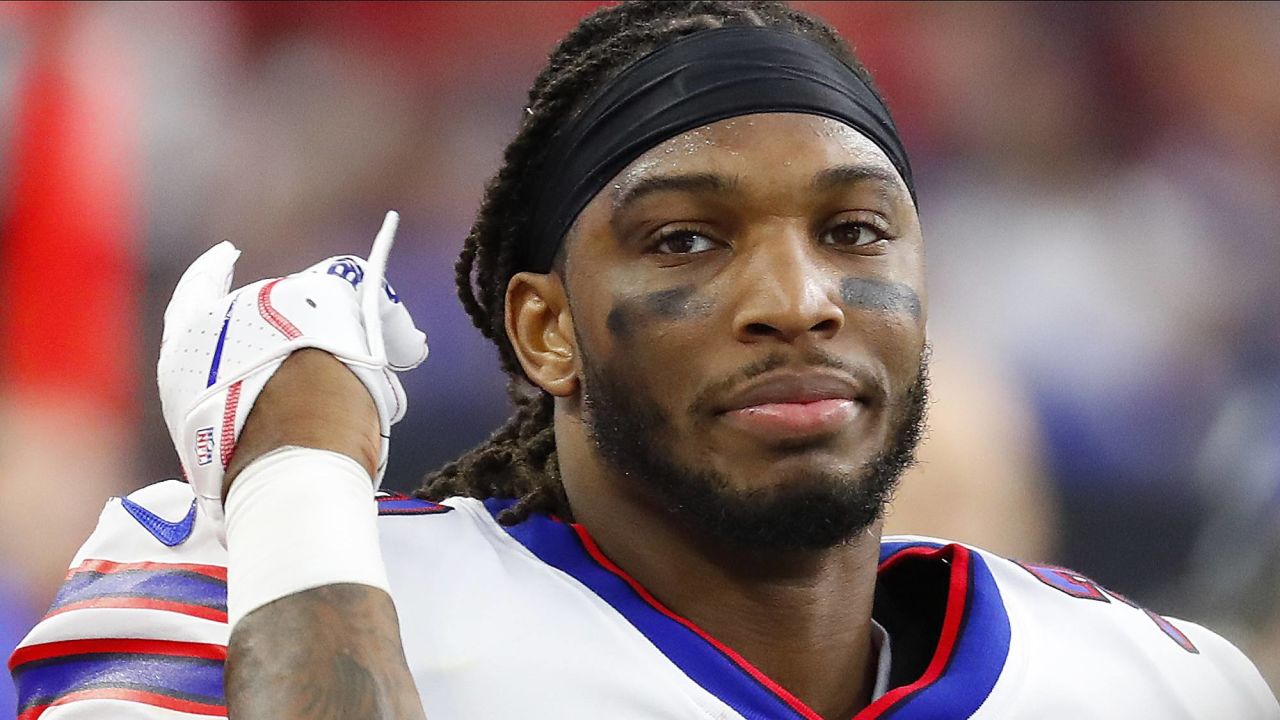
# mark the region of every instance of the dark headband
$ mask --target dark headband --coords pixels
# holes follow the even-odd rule
[[[531,179],[539,188],[520,269],[548,272],[566,234],[583,208],[616,174],[649,149],[688,130],[728,118],[755,113],[795,112],[837,119],[863,133],[885,153],[904,180],[914,200],[915,191],[907,157],[887,108],[868,85],[846,64],[817,42],[787,31],[757,26],[733,26],[696,32],[668,44],[629,65],[603,88],[554,138],[540,177]]]

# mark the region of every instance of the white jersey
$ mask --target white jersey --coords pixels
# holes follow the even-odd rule
[[[454,499],[438,504],[398,496],[380,500],[383,552],[410,669],[430,720],[486,720],[492,718],[770,720],[816,719],[814,712],[713,637],[665,607],[600,553],[584,530],[543,515],[503,528],[493,517],[510,502]],[[1042,720],[1108,718],[1280,720],[1280,707],[1253,665],[1231,644],[1196,624],[1163,618],[1069,570],[1017,563],[965,545],[923,538],[889,537],[882,544],[875,619],[889,630],[891,680],[888,690],[854,719],[1033,719]],[[107,503],[96,530],[73,561],[67,581],[44,619],[27,636],[9,660],[19,694],[19,720],[98,718],[189,720],[225,717],[221,670],[226,651],[226,553],[197,509],[188,485],[168,480]],[[895,652],[913,632],[929,638],[931,650],[913,667]]]

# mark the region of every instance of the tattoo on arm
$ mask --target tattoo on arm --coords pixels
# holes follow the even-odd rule
[[[339,584],[320,587],[282,598],[249,614],[234,628],[229,646],[225,677],[228,714],[232,720],[303,718],[311,720],[367,719],[426,720],[404,655],[394,605],[385,592],[363,585]]]

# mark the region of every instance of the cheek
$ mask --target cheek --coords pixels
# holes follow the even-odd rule
[[[848,314],[849,322],[857,324],[856,332],[864,336],[869,344],[877,350],[896,382],[910,382],[917,373],[925,339],[925,311],[924,300],[910,284],[876,278],[846,277],[841,280],[840,296]]]
[[[699,295],[698,288],[690,285],[632,294],[620,294],[613,298],[601,328],[598,324],[592,334],[598,341],[588,346],[586,362],[603,360],[616,380],[671,411],[684,405],[687,400],[682,398],[700,372],[696,365],[699,356],[697,349],[708,335],[705,323],[714,310],[712,303]],[[597,347],[603,353],[591,353]]]
[[[840,290],[841,300],[848,309],[897,316],[905,316],[918,325],[923,322],[923,302],[912,286],[904,283],[872,278],[846,277],[841,280]]]
[[[884,362],[897,381],[909,381],[914,380],[918,370],[925,344],[925,333],[923,323],[911,320],[903,316],[891,316],[886,315],[877,317],[864,329],[870,341],[881,351]]]
[[[882,272],[870,277],[845,276],[841,279],[840,290],[841,299],[857,320],[865,325],[868,337],[882,353],[881,357],[896,381],[907,383],[915,381],[926,342],[927,302],[923,245],[918,224],[913,221],[899,239]]]
[[[627,296],[616,299],[606,318],[606,328],[613,343],[626,351],[634,351],[660,337],[669,337],[698,320],[704,319],[711,314],[713,307],[709,300],[699,297],[694,286],[687,285],[636,295]]]

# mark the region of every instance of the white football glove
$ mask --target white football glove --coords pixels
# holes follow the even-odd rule
[[[247,417],[263,387],[290,353],[305,347],[327,351],[348,366],[369,390],[378,412],[382,442],[375,487],[380,483],[387,467],[389,428],[404,416],[406,396],[395,373],[417,367],[429,353],[425,334],[416,328],[408,312],[385,279],[386,262],[398,223],[398,214],[389,212],[366,261],[349,255],[330,258],[294,275],[255,282],[228,294],[238,250],[230,242],[219,243],[195,260],[181,277],[166,311],[158,368],[158,381],[164,417],[185,473],[204,511],[217,522],[219,538],[223,536],[222,488],[224,473]]]

